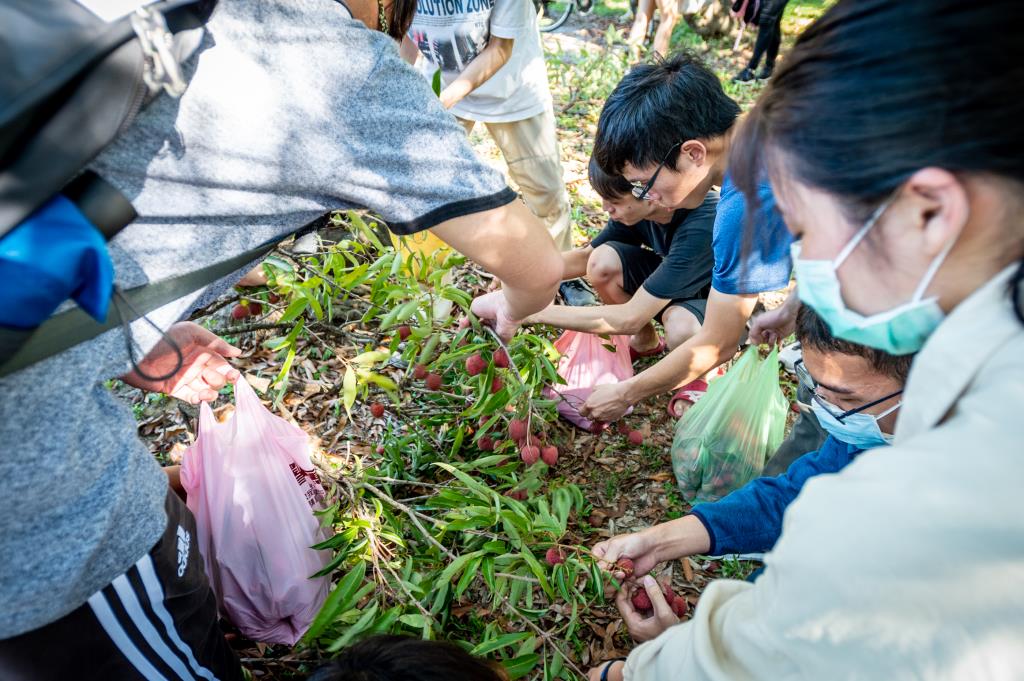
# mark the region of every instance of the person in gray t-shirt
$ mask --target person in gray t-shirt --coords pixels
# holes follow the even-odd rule
[[[400,58],[395,41],[352,17],[377,19],[375,0],[351,0],[347,7],[333,0],[219,0],[199,50],[185,65],[190,87],[180,99],[158,98],[91,166],[129,198],[141,216],[109,243],[118,285],[125,289],[197,269],[290,233],[333,208],[366,207],[378,214],[400,235],[428,229],[501,279],[509,296],[499,331],[510,337],[519,320],[549,304],[561,275],[561,259],[547,231],[507,186],[499,173],[476,158],[455,118],[441,107],[425,80]],[[57,627],[84,611],[86,623],[101,623],[112,641],[149,640],[145,623],[132,617],[152,618],[162,645],[136,646],[134,660],[158,657],[168,649],[200,676],[185,639],[171,635],[149,582],[129,576],[164,539],[170,517],[166,478],[139,439],[130,409],[103,387],[105,379],[126,374],[130,365],[123,332],[119,328],[0,380],[0,669],[30,668],[35,679],[62,675],[32,656],[32,634]],[[236,273],[148,315],[163,330],[226,290],[240,276]],[[221,357],[232,352],[205,336],[195,345],[209,348],[211,369],[179,396],[198,401],[233,375]],[[60,640],[61,656],[85,669],[106,649],[83,635]],[[160,337],[143,321],[131,326],[143,354],[153,349]],[[178,561],[191,558],[197,544],[178,537]],[[133,615],[132,596],[117,585],[134,587],[142,609]],[[173,387],[148,384],[137,377],[133,384],[172,391]],[[191,327],[178,325],[175,333],[196,333]],[[158,581],[169,594],[172,584],[161,576]],[[76,637],[87,648],[69,650]],[[164,656],[165,667],[179,669]]]

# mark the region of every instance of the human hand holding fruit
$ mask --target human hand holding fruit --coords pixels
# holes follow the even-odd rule
[[[656,534],[657,526],[638,532],[618,535],[595,545],[592,550],[593,555],[597,558],[599,567],[611,573],[613,577],[619,581],[641,577],[647,574],[661,561],[656,552],[658,544]]]
[[[484,321],[493,324],[494,330],[503,341],[509,341],[514,335],[523,321],[517,320],[512,317],[508,303],[503,291],[499,290],[479,296],[471,302],[471,312]]]
[[[121,377],[124,382],[134,387],[153,392],[162,392],[192,404],[216,399],[219,391],[226,383],[237,381],[241,373],[229,364],[226,358],[237,357],[241,351],[201,326],[191,322],[178,322],[167,330],[166,335],[180,351],[180,366],[175,369],[179,361],[179,355],[165,337],[138,364],[141,374],[136,369]]]
[[[616,421],[626,414],[631,405],[627,398],[626,391],[627,387],[625,382],[618,383],[597,385],[579,411],[581,415],[593,421],[610,422]]]
[[[675,595],[670,588],[661,586],[652,576],[648,575],[643,578],[641,589],[633,591],[628,587],[624,587],[616,594],[616,604],[631,635],[636,641],[641,642],[655,638],[671,626],[678,623],[688,609],[688,602],[681,596]]]

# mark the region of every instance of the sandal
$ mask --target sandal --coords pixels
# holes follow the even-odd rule
[[[679,401],[688,402],[691,406],[697,403],[697,401],[705,395],[708,388],[706,381],[702,379],[697,379],[686,385],[676,392],[669,401],[667,407],[667,411],[670,416],[674,418],[680,418],[682,414],[677,414],[674,408],[675,403]]]
[[[663,354],[666,348],[665,339],[659,336],[659,341],[657,346],[648,350],[643,351],[639,351],[630,346],[629,350],[631,363],[640,358],[654,356]]]

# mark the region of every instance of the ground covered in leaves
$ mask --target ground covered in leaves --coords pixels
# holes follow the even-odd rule
[[[471,297],[491,285],[491,278],[454,254],[427,260],[391,247],[379,225],[354,214],[337,214],[324,227],[315,253],[299,254],[284,245],[268,259],[269,286],[234,292],[193,317],[244,350],[236,363],[273,411],[303,428],[317,445],[315,460],[329,486],[332,561],[325,573],[338,584],[309,634],[295,649],[253,643],[238,635],[232,637],[245,665],[260,679],[297,679],[349,642],[371,632],[390,631],[453,640],[482,655],[502,660],[513,678],[572,678],[601,660],[626,654],[632,645],[613,604],[603,597],[609,579],[596,570],[585,549],[606,537],[678,517],[687,508],[675,488],[669,454],[675,421],[665,411],[667,395],[641,402],[626,423],[644,436],[637,447],[615,429],[602,434],[584,433],[557,419],[541,388],[554,380],[554,329],[532,328],[503,349],[485,328],[456,324]],[[585,243],[605,223],[599,201],[586,183],[586,166],[601,102],[632,61],[620,38],[628,30],[627,5],[609,2],[583,18],[576,14],[561,32],[544,38],[578,243]],[[141,435],[162,464],[177,463],[196,434],[196,409],[160,395],[146,395],[113,381],[111,387],[132,402]],[[693,607],[710,579],[746,576],[754,563],[694,557],[662,570]],[[727,81],[749,55],[752,31],[739,53],[732,52],[732,36],[706,42],[680,22],[672,43],[701,51]],[[792,2],[787,15],[788,36],[822,10],[819,2]],[[533,444],[558,448],[557,463],[524,464],[520,449]],[[503,165],[494,145],[478,127],[471,138],[482,155]],[[748,106],[760,86],[728,85],[729,92]],[[525,422],[527,441],[521,445],[507,435],[513,419]],[[466,361],[479,353],[484,365],[478,376],[467,375]],[[215,410],[220,419],[231,415],[230,389]],[[233,313],[241,302],[255,313],[240,320]],[[551,550],[565,562],[552,567],[544,562]],[[767,294],[764,301],[769,308],[781,301],[781,294]]]

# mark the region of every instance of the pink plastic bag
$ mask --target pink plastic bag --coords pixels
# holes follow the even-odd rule
[[[243,377],[235,385],[236,409],[231,419],[218,424],[208,403],[201,404],[198,440],[184,453],[180,479],[187,493],[187,505],[196,518],[199,549],[222,612],[244,635],[256,641],[294,645],[306,630],[328,595],[329,579],[309,577],[324,568],[330,558],[328,551],[316,551],[309,547],[327,538],[312,510],[320,505],[325,493],[309,459],[309,439],[302,430],[268,411]]]
[[[558,414],[583,430],[590,430],[593,423],[578,412],[581,407],[597,385],[617,383],[634,375],[629,350],[629,336],[621,335],[611,336],[607,341],[599,335],[569,330],[563,333],[553,345],[561,355],[557,368],[558,374],[566,381],[566,385],[550,386],[545,389],[545,396],[558,401]]]

